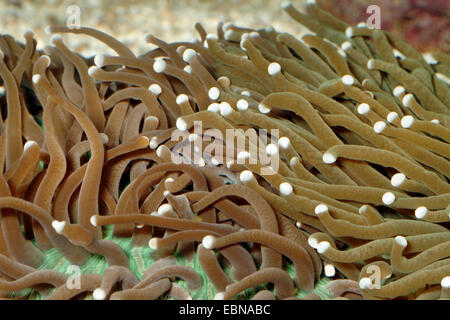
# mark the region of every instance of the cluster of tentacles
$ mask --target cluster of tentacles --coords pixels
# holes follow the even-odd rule
[[[189,299],[204,283],[195,269],[177,263],[174,255],[196,261],[215,289],[215,299],[238,299],[243,291],[253,288],[252,299],[321,299],[312,289],[322,275],[334,279],[328,285],[329,296],[336,299],[445,299],[450,297],[450,216],[450,129],[450,57],[437,52],[425,56],[387,31],[369,29],[364,23],[352,28],[310,2],[306,15],[287,3],[282,7],[291,17],[315,32],[299,39],[271,28],[254,30],[227,23],[218,25],[217,35],[208,33],[197,23],[199,41],[167,43],[149,34],[145,40],[158,48],[138,57],[117,39],[91,28],[51,27],[52,45],[39,52],[31,32],[26,32],[24,45],[5,35],[0,35],[0,75],[3,83],[0,159],[3,170],[0,179],[0,291],[4,297],[31,287],[50,300],[89,297],[96,299]],[[69,274],[41,268],[47,250],[55,248],[73,265],[83,266],[94,255],[103,256],[109,265],[102,274],[82,274],[76,287],[68,285]],[[117,243],[104,237],[108,225],[116,238],[131,238],[134,247],[151,247],[157,260],[139,276],[132,272],[127,254]],[[100,55],[86,60],[69,49],[59,34],[70,32],[94,37],[114,50],[116,55]],[[244,149],[224,138],[231,131],[243,142]],[[248,150],[258,150],[259,157]]]

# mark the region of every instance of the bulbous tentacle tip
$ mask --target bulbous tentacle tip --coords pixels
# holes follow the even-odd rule
[[[90,222],[92,226],[96,227],[98,226],[97,223],[97,216],[93,215],[95,216],[93,216],[90,218]]]
[[[52,222],[52,226],[56,233],[61,234],[63,231],[67,223],[64,221],[59,221],[55,220]]]
[[[158,238],[154,238],[150,239],[149,243],[149,247],[154,250],[157,250],[158,248],[158,240],[159,242]]]
[[[215,87],[211,87],[208,91],[208,96],[211,100],[215,101],[219,98],[220,94],[220,92],[219,88]]]
[[[202,245],[207,249],[213,249],[214,247],[215,237],[210,235],[206,236],[202,239]]]
[[[372,286],[372,282],[370,278],[364,277],[360,279],[359,283],[359,287],[364,290],[370,288]]]
[[[94,300],[105,300],[106,296],[106,291],[101,288],[96,288],[93,292],[93,296]]]
[[[328,212],[328,206],[327,206],[324,204],[320,204],[315,207],[315,213],[318,215],[320,215],[326,212]]]
[[[317,252],[320,254],[324,254],[330,247],[331,246],[329,242],[327,241],[323,241],[319,243],[317,247]]]
[[[332,164],[336,162],[337,158],[333,153],[329,152],[325,152],[322,157],[322,161],[326,164]]]
[[[219,292],[214,296],[214,300],[224,300],[225,295],[224,294],[223,292]]]
[[[418,219],[424,219],[428,213],[428,209],[424,206],[422,206],[418,207],[415,211],[415,217]]]
[[[401,236],[397,236],[396,238],[395,236],[395,242],[400,246],[404,248],[407,246],[407,241],[405,237]]]
[[[291,184],[287,182],[282,182],[279,187],[281,196],[282,195],[285,196],[291,195],[293,192],[293,188]]]

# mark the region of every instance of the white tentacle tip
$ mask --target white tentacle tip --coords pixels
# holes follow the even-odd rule
[[[92,77],[94,77],[95,73],[99,72],[102,69],[98,66],[93,66],[89,67],[88,71],[88,75]]]
[[[224,294],[223,292],[219,292],[214,296],[214,300],[224,300],[225,295]]]
[[[450,85],[450,78],[443,74],[439,72],[436,72],[435,74],[436,78],[445,83],[448,85]]]
[[[415,118],[410,115],[405,115],[401,120],[401,126],[404,128],[409,128],[413,125],[415,120],[413,119]]]
[[[156,60],[153,65],[153,68],[156,73],[161,73],[165,70],[167,65],[166,62],[160,59],[158,60]]]
[[[287,8],[292,6],[292,3],[290,1],[287,1],[283,2],[281,6],[283,10],[284,9],[288,9]]]
[[[406,179],[406,176],[402,173],[396,173],[398,174],[394,174],[391,178],[391,185],[395,187],[399,187]]]
[[[178,130],[185,131],[187,130],[187,124],[185,120],[180,117],[176,120],[176,126]]]
[[[229,116],[233,111],[233,110],[229,103],[227,102],[221,102],[219,106],[220,114],[225,117]]]
[[[367,63],[367,67],[370,71],[371,70],[375,69],[375,60],[373,59],[369,59]]]
[[[272,76],[273,76],[281,72],[281,67],[279,63],[273,62],[269,64],[268,69],[268,74]]]
[[[216,113],[220,111],[220,104],[218,103],[213,103],[209,105],[207,109],[208,111],[212,112],[216,112]]]
[[[218,99],[220,95],[220,91],[219,88],[215,87],[211,87],[208,91],[208,95],[210,99],[215,101],[216,100]]]
[[[160,216],[162,216],[169,212],[173,211],[173,207],[169,204],[162,204],[157,210],[157,214]]]
[[[282,149],[286,149],[289,148],[290,144],[290,139],[287,137],[282,137],[278,140],[278,144]]]
[[[205,236],[202,240],[202,245],[207,249],[212,249],[214,246],[215,237],[211,235],[207,235],[209,236]]]
[[[53,44],[57,44],[58,42],[62,42],[62,38],[61,35],[57,34],[53,34],[50,39],[50,42]]]
[[[152,150],[157,149],[158,145],[158,141],[157,137],[152,137],[148,144],[149,148],[154,149]]]
[[[370,278],[366,277],[364,277],[360,279],[359,283],[359,287],[364,290],[365,289],[366,289],[372,286],[372,282]]]
[[[52,28],[51,26],[47,26],[44,28],[44,32],[48,35],[51,35],[52,33]]]
[[[185,94],[181,94],[177,96],[176,101],[177,104],[180,105],[184,103],[189,101],[189,99],[187,95]]]
[[[399,119],[399,116],[397,112],[391,111],[393,112],[389,112],[386,118],[386,119],[389,123],[393,123],[398,117]]]
[[[335,155],[330,152],[325,152],[322,157],[322,161],[327,164],[332,164],[336,162],[337,158]]]
[[[359,208],[358,212],[359,214],[363,214],[369,207],[368,205],[363,205]]]
[[[291,195],[293,192],[293,188],[291,184],[287,182],[282,182],[279,187],[281,196],[282,195],[285,196]]]
[[[406,90],[405,89],[403,86],[396,86],[393,90],[393,95],[398,98],[402,97],[404,94]]]
[[[246,44],[249,40],[248,41],[249,35],[248,33],[243,33],[245,34],[242,34],[240,41],[240,47],[243,51],[247,51],[246,46]],[[247,59],[247,56],[241,56],[241,59]],[[229,31],[231,31],[230,29]]]
[[[154,237],[155,238],[151,238],[149,242],[149,247],[154,250],[157,250],[158,248],[158,238]]]
[[[96,217],[95,215],[91,217],[90,220],[91,225],[94,225],[92,226],[97,227],[98,222],[97,219],[97,215]]]
[[[351,47],[352,49],[352,44],[348,41],[344,41],[346,42],[343,42],[341,46],[342,50],[344,50],[345,51],[350,49]]]
[[[333,264],[328,263],[324,265],[324,270],[325,276],[331,278],[335,276],[336,274],[336,270]]]
[[[64,221],[59,221],[55,220],[52,222],[52,226],[56,233],[61,234],[67,223]]]
[[[109,138],[107,134],[103,133],[99,133],[100,138],[103,144],[108,144],[109,142]]]
[[[163,145],[160,145],[162,146],[157,147],[156,151],[156,155],[160,158],[164,156],[164,153],[165,149],[163,149],[167,146]]]
[[[364,115],[368,113],[369,111],[370,113],[371,107],[366,103],[362,103],[358,105],[357,110],[358,114]]]
[[[265,149],[266,149],[266,151],[267,155],[272,156],[277,155],[279,151],[278,148],[278,146],[272,143],[271,143],[267,145]]]
[[[34,84],[38,84],[38,83],[41,79],[41,75],[39,74],[34,74],[32,77],[32,81]]]
[[[318,244],[317,248],[317,252],[320,254],[324,254],[330,247],[331,246],[329,242],[327,241],[322,241]]]
[[[201,157],[198,161],[197,165],[200,167],[205,167],[206,165],[206,163],[204,159],[202,158]]]
[[[189,134],[188,139],[188,141],[192,143],[198,140],[199,138],[200,140],[200,136],[196,133],[191,133],[193,134]]]
[[[104,66],[105,62],[105,58],[104,54],[97,54],[94,59],[94,61],[95,65],[100,66],[98,67]]]
[[[243,182],[243,183],[251,181],[254,177],[253,173],[249,170],[245,170],[241,172],[239,177],[241,182]]]
[[[397,49],[393,49],[393,53],[395,58],[402,60],[405,60],[406,58],[407,57],[398,50]]]
[[[315,207],[315,213],[316,215],[320,215],[326,212],[328,212],[328,206],[327,206],[324,204],[320,204]]]
[[[394,203],[396,199],[395,195],[391,192],[387,192],[383,194],[382,198],[382,202],[386,205],[390,205]]]
[[[101,288],[96,288],[93,292],[93,296],[94,300],[105,300],[106,296],[106,291]]]
[[[378,121],[374,123],[373,129],[375,133],[379,134],[383,132],[385,130],[387,125],[386,124],[384,121]]]
[[[261,102],[258,106],[258,110],[263,114],[266,114],[270,112],[272,110],[263,104]]]
[[[220,76],[217,80],[218,84],[223,88],[230,88],[231,82],[231,80],[226,76]]]
[[[240,99],[239,101],[238,99],[236,106],[238,110],[243,111],[247,110],[249,105],[247,101],[244,99]]]
[[[444,277],[441,281],[441,287],[444,289],[449,289],[450,287],[450,276],[448,276]]]
[[[186,73],[191,74],[192,74],[192,67],[190,65],[186,65],[183,69]]]
[[[355,82],[355,80],[353,76],[349,75],[344,75],[341,79],[342,83],[347,86],[352,86]]]
[[[425,61],[430,65],[434,65],[439,63],[433,56],[432,54],[428,53],[427,53],[423,55]]]
[[[209,40],[217,41],[218,40],[218,36],[214,34],[210,33],[211,34],[207,34],[206,39]]]
[[[416,208],[415,213],[415,215],[417,219],[421,219],[425,218],[428,213],[428,209],[424,206],[419,206],[421,207]]]
[[[149,91],[156,96],[158,96],[162,93],[162,89],[160,85],[156,84],[151,84],[148,88]]]
[[[406,107],[410,107],[414,98],[413,94],[409,93],[405,95],[402,99],[402,104]]]
[[[405,237],[401,236],[396,236],[395,238],[395,242],[399,245],[404,248],[407,246],[407,241]]]
[[[23,148],[24,152],[30,148],[31,147],[35,145],[39,145],[34,141],[32,140],[28,140],[25,144]]]
[[[183,54],[183,60],[188,63],[194,58],[195,58],[197,54],[196,51],[190,48],[189,48],[185,50]]]
[[[319,243],[317,239],[315,237],[311,236],[309,236],[308,241],[309,246],[313,248],[313,249],[317,249]]]
[[[237,160],[239,160],[241,162],[245,162],[245,160],[250,158],[250,153],[246,151],[240,151],[237,155]]]
[[[46,61],[46,68],[48,68],[49,67],[51,63],[51,59],[50,56],[46,55],[43,55],[38,58]]]
[[[290,167],[294,167],[296,165],[300,163],[300,161],[298,157],[292,157],[289,162]]]
[[[347,38],[352,38],[354,33],[353,28],[350,26],[346,28],[345,33],[345,34]]]
[[[212,165],[215,166],[216,166],[220,165],[220,161],[216,158],[215,157],[211,157],[211,161],[210,159]]]

